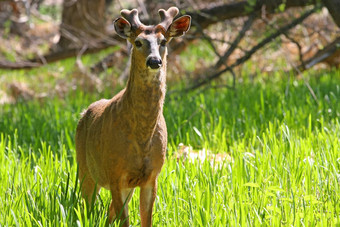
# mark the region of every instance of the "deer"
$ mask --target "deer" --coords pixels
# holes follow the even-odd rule
[[[128,204],[136,187],[140,187],[140,215],[142,227],[151,226],[153,207],[156,198],[157,184],[157,179],[165,161],[167,145],[167,129],[165,119],[163,115],[163,108],[166,90],[167,46],[171,39],[182,36],[190,29],[191,17],[187,15],[175,19],[179,11],[177,7],[171,7],[167,10],[162,9],[158,11],[161,21],[158,25],[145,25],[140,21],[137,9],[128,10],[124,9],[120,11],[121,16],[114,21],[115,30],[118,35],[128,41],[132,47],[130,59],[130,71],[126,87],[111,99],[102,99],[91,104],[82,114],[77,126],[75,139],[76,145],[76,159],[78,166],[78,177],[81,184],[81,194],[87,204],[93,204],[101,188],[110,190],[112,199],[108,212],[108,219],[110,223],[116,219],[120,220],[123,226],[129,226],[128,209]]]

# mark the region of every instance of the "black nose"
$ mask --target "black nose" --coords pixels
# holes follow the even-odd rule
[[[151,57],[147,60],[146,65],[152,69],[157,69],[161,67],[162,65],[162,60],[156,57]]]

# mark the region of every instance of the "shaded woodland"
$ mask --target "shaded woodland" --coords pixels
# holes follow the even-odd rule
[[[287,64],[286,71],[298,74],[316,65],[339,67],[340,61],[340,2],[336,0],[291,0],[281,1],[257,0],[238,1],[234,0],[216,1],[198,1],[194,3],[188,0],[178,2],[145,0],[124,2],[111,0],[101,0],[97,1],[81,0],[50,1],[45,0],[25,0],[20,1],[0,1],[0,21],[1,35],[4,45],[0,48],[2,53],[14,49],[15,54],[10,57],[3,53],[0,59],[0,68],[9,69],[33,68],[71,57],[78,57],[77,66],[81,71],[94,77],[111,67],[117,66],[121,62],[120,58],[127,56],[129,51],[126,47],[125,42],[116,35],[113,29],[112,20],[118,16],[121,8],[138,8],[141,13],[142,21],[146,24],[152,23],[158,20],[157,9],[175,5],[181,9],[181,14],[189,14],[192,18],[192,26],[189,34],[179,41],[173,42],[170,48],[170,55],[180,54],[190,44],[194,44],[203,40],[209,44],[214,53],[214,58],[208,63],[203,61],[193,72],[181,72],[189,77],[188,90],[198,88],[224,75],[234,78],[232,83],[224,86],[235,87],[235,78],[240,74],[239,69],[247,61],[256,61],[257,72],[270,72],[276,70],[272,63],[273,59],[284,59]],[[82,64],[80,58],[83,54],[94,53],[113,46],[121,47],[119,51],[95,62],[88,69]],[[20,37],[20,47],[11,47],[8,40],[16,36]],[[125,80],[126,73],[122,73],[120,79]],[[178,65],[176,70],[180,71],[180,63],[174,63]],[[41,9],[53,9],[50,13]]]

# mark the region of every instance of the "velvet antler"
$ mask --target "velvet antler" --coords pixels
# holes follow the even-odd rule
[[[141,26],[143,25],[139,19],[138,13],[137,9],[129,10],[125,9],[120,11],[121,15],[121,16],[130,23],[132,30],[136,30]]]
[[[160,16],[161,20],[162,21],[158,24],[161,25],[165,30],[165,31],[167,30],[173,21],[174,17],[179,13],[179,9],[176,7],[170,7],[166,12],[164,9],[160,9],[158,12]]]

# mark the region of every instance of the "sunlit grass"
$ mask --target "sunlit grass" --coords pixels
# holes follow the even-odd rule
[[[308,81],[316,96],[314,98],[302,79],[288,78],[279,75],[268,79],[264,83],[263,78],[239,83],[236,90],[220,89],[209,89],[202,92],[193,92],[183,95],[174,93],[166,99],[164,112],[168,127],[169,140],[167,160],[159,177],[159,183],[153,218],[154,226],[281,226],[334,226],[340,223],[340,121],[340,75],[338,70],[320,75],[311,74]],[[92,102],[100,98],[108,98],[113,95],[111,90],[105,90],[97,94],[86,94],[79,90],[74,90],[62,99],[55,97],[42,102],[36,101],[21,102],[1,106],[0,111],[0,226],[103,226],[107,220],[106,212],[110,203],[110,194],[103,189],[93,210],[88,212],[79,195],[79,185],[76,179],[77,169],[75,158],[74,135],[80,112]],[[181,142],[195,151],[205,149],[213,153],[226,154],[228,158],[224,162],[212,164],[211,160],[176,159],[175,155]],[[133,226],[140,225],[139,208],[139,191],[137,190],[130,204],[130,221]]]

